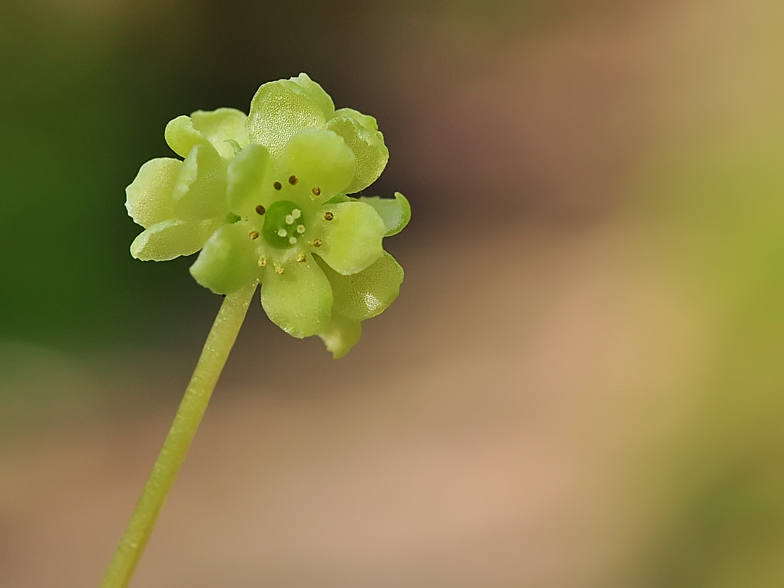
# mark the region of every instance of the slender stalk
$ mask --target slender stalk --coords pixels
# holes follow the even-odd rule
[[[233,294],[226,296],[212,327],[188,387],[149,478],[102,583],[100,588],[127,588],[150,536],[163,504],[183,461],[208,404],[209,400],[238,334],[256,287],[254,283]]]

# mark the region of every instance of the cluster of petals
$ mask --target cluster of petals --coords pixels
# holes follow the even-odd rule
[[[261,304],[271,320],[294,337],[320,336],[335,357],[342,357],[360,338],[362,321],[382,313],[397,296],[404,271],[382,247],[382,239],[403,229],[411,215],[407,200],[397,192],[394,199],[348,196],[366,189],[383,171],[389,155],[374,118],[347,108],[336,110],[330,96],[304,73],[295,78],[263,84],[253,98],[249,115],[227,108],[177,117],[166,126],[165,139],[174,152],[184,159],[158,158],[144,164],[126,192],[128,214],[145,229],[131,244],[131,254],[138,259],[161,261],[200,252],[190,271],[198,283],[220,294],[231,294],[252,283],[261,283]]]

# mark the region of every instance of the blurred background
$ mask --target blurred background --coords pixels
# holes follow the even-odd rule
[[[784,5],[778,0],[549,0],[355,1],[11,0],[0,4],[0,585],[4,588],[97,586],[146,479],[221,300],[189,278],[190,258],[161,264],[133,261],[127,247],[140,230],[124,212],[124,190],[145,160],[171,154],[163,140],[164,124],[177,115],[228,105],[245,111],[260,83],[306,72],[332,95],[336,104],[375,115],[392,154],[386,172],[367,194],[406,193],[415,213],[409,228],[386,243],[408,272],[400,297],[384,315],[365,324],[362,343],[336,363],[317,338],[295,341],[273,326],[254,303],[188,458],[132,584],[141,587],[497,587],[780,588],[784,583],[784,74]]]

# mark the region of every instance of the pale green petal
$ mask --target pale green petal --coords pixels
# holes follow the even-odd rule
[[[323,128],[330,113],[325,112],[322,104],[311,95],[312,89],[307,89],[292,80],[280,80],[262,85],[252,99],[247,124],[248,135],[251,142],[264,145],[274,158],[279,155],[290,138],[299,131],[309,128]]]
[[[298,76],[290,79],[290,81],[296,84],[309,95],[310,98],[319,105],[326,119],[329,119],[335,112],[334,104],[331,98],[318,83],[314,82],[307,74],[302,73]]]
[[[272,179],[270,175],[272,171],[269,153],[266,148],[261,145],[249,145],[239,152],[229,164],[227,175],[227,185],[229,210],[239,216],[246,217],[254,214],[257,206],[262,205],[265,209],[269,207],[275,197]]]
[[[383,221],[374,208],[367,204],[356,201],[322,206],[323,215],[319,219],[315,235],[322,234],[322,245],[318,251],[318,255],[340,274],[349,275],[362,271],[378,259],[383,254],[382,239],[386,231]]]
[[[283,274],[279,274],[268,267],[264,275],[261,293],[261,304],[271,320],[287,333],[299,338],[310,336],[319,333],[329,322],[333,300],[331,286],[323,271],[309,255],[304,263],[294,261],[285,265]]]
[[[403,230],[410,220],[411,214],[411,210],[409,202],[400,192],[396,192],[394,200],[386,198],[374,197],[359,197],[358,200],[372,206],[381,217],[386,228],[385,236],[391,236],[396,234]]]
[[[174,214],[172,193],[179,170],[182,164],[180,160],[168,158],[158,158],[147,162],[142,165],[135,179],[126,189],[126,206],[128,213],[136,223],[146,228],[165,220],[174,218]]]
[[[187,220],[202,220],[226,214],[227,210],[226,191],[226,164],[214,148],[209,144],[205,145],[198,145],[193,148],[184,161],[177,178],[173,192],[174,210],[178,217]]]
[[[352,108],[342,108],[334,112],[334,117],[345,117],[354,119],[362,126],[369,130],[378,131],[378,126],[377,121],[374,117],[362,113]]]
[[[249,237],[249,227],[243,222],[224,225],[213,234],[204,246],[196,261],[190,268],[190,272],[199,284],[218,294],[231,294],[257,279],[258,269],[257,263],[256,242]]]
[[[235,153],[234,148],[229,141],[235,142],[241,147],[247,146],[249,142],[246,126],[246,115],[241,111],[230,108],[220,108],[214,111],[197,111],[191,114],[191,118],[194,129],[202,134],[216,149],[224,159],[231,159]]]
[[[332,198],[324,204],[334,204],[352,201],[357,201],[357,198],[348,196],[344,194],[339,194]]]
[[[378,315],[382,312],[397,298],[404,275],[403,269],[389,253],[384,252],[382,256],[374,263],[364,270],[356,274],[345,276],[337,273],[320,263],[333,287],[333,314],[338,313],[353,321],[363,321]]]
[[[296,187],[286,188],[300,194],[299,198],[305,198],[312,202],[323,202],[344,191],[354,177],[355,167],[355,157],[342,138],[330,131],[317,129],[305,129],[293,136],[286,145],[275,171],[283,178],[296,178]]]
[[[210,145],[209,141],[200,132],[195,129],[191,118],[185,115],[181,115],[168,123],[165,129],[164,137],[167,143],[173,151],[182,157],[186,157],[195,146],[200,145]]]
[[[131,246],[131,253],[133,257],[143,261],[167,261],[183,255],[190,255],[200,250],[213,233],[221,224],[223,220],[213,220],[202,222],[194,222],[177,219],[169,219],[153,225],[136,237]]]
[[[342,136],[356,157],[356,170],[354,179],[345,192],[351,194],[360,191],[372,184],[380,175],[384,169],[389,159],[389,152],[384,143],[383,135],[377,129],[377,125],[374,118],[360,113],[351,109],[341,109],[335,112],[335,116],[327,122],[327,128]]]
[[[324,342],[328,351],[332,353],[334,359],[338,359],[346,355],[349,350],[359,341],[361,334],[362,328],[359,322],[352,321],[334,312],[329,323],[318,335]]]

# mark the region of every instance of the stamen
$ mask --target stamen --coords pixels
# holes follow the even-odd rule
[[[303,253],[299,253],[297,256],[297,261],[301,263],[305,263],[306,261],[306,257]]]
[[[298,225],[296,229],[297,233],[302,234],[306,231],[306,229],[304,225],[300,224],[301,225]]]
[[[321,247],[322,243],[322,240],[319,238],[315,238],[312,243],[314,247]]]
[[[275,273],[279,275],[283,275],[285,271],[285,269],[283,266],[276,264],[275,265]]]
[[[319,187],[318,186],[314,186],[311,191],[314,196],[319,196],[321,193],[321,191]]]
[[[286,230],[282,228],[277,231],[278,236],[282,237],[286,237],[288,234]]]
[[[294,216],[290,214],[286,216],[285,219],[286,224],[290,225],[294,223]]]
[[[274,189],[279,191],[280,190],[282,189],[282,185],[281,183],[276,181],[273,185]]]
[[[288,239],[289,243],[292,244],[292,245],[297,243],[297,238],[293,236]]]
[[[326,211],[324,215],[325,220],[329,221],[333,220],[334,216],[333,212],[329,211]]]
[[[265,207],[262,205],[257,205],[255,208],[256,213],[260,215],[264,215],[266,211]]]
[[[301,217],[302,213],[299,209],[295,208],[294,210],[293,208],[291,215],[292,215],[294,219],[298,219]]]
[[[267,261],[266,257],[260,257],[257,262],[259,267],[266,267],[267,263]]]
[[[259,232],[255,230],[254,230],[249,233],[249,235],[250,239],[254,240],[258,238],[259,236]]]
[[[288,180],[289,184],[294,185],[296,185],[297,184],[299,180],[298,179],[296,176],[293,175],[288,178]]]

